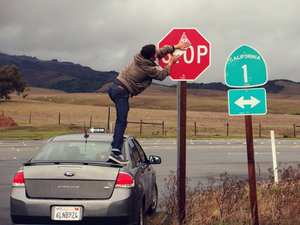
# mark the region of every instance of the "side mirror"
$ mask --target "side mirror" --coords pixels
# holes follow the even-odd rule
[[[161,157],[153,155],[151,155],[150,154],[149,159],[150,164],[161,164]]]

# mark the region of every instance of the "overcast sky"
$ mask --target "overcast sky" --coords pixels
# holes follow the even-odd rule
[[[68,61],[90,67],[95,70],[104,71],[114,70],[118,72],[132,60],[134,54],[140,50],[142,46],[151,43],[156,44],[173,28],[196,28],[211,44],[211,66],[195,81],[201,83],[224,82],[224,66],[229,55],[239,46],[246,44],[254,48],[264,57],[268,70],[268,80],[287,79],[300,82],[300,18],[299,14],[300,0],[274,0],[270,1],[262,0],[186,0],[182,1],[174,0],[28,0],[0,0],[0,52],[12,55],[21,55],[34,56],[41,60],[47,60],[56,59],[63,62]],[[168,80],[165,84],[175,84],[176,82]]]

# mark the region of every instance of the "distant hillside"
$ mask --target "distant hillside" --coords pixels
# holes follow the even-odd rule
[[[198,96],[223,96],[228,94],[226,93],[229,89],[233,89],[220,82],[212,83],[187,83],[188,93]],[[274,80],[268,81],[265,85],[260,87],[265,88],[267,93],[289,95],[300,95],[300,83],[288,80],[280,79],[278,80]],[[159,85],[154,83],[147,89],[146,89],[145,93],[152,94],[158,93],[159,94],[169,92],[176,92],[177,85],[167,86]],[[95,92],[104,93],[108,92],[108,88],[109,84],[104,84],[103,87]]]
[[[300,94],[300,83],[288,80],[283,79],[280,79],[276,80],[272,80],[268,81],[265,85],[261,86],[261,87],[265,88],[267,93],[271,93],[278,94],[276,93],[293,94]],[[220,82],[215,82],[213,83],[206,83],[208,84],[200,83],[188,83],[187,86],[188,89],[206,89],[210,90],[227,91],[230,89],[233,89]],[[171,86],[176,88],[176,85]]]
[[[102,87],[102,85],[115,79],[118,73],[114,71],[105,72],[95,71],[88,67],[82,66],[79,64],[75,64],[71,62],[60,62],[55,59],[48,61],[39,60],[35,57],[23,56],[11,56],[6,54],[0,53],[0,68],[4,65],[16,65],[19,69],[22,74],[23,79],[27,82],[27,86],[40,87],[61,90],[67,92],[74,93],[78,93],[93,92],[97,90]]]
[[[4,65],[16,65],[23,75],[23,79],[27,82],[27,86],[45,88],[58,90],[70,93],[82,93],[103,92],[107,92],[108,88],[108,83],[115,79],[119,73],[115,71],[104,72],[92,70],[91,68],[70,62],[59,62],[58,60],[54,59],[47,61],[40,60],[35,57],[25,56],[13,56],[1,53],[0,54],[0,68]],[[295,82],[288,80],[281,79],[279,80],[269,80],[263,87],[266,89],[267,93],[282,94],[293,94],[300,95],[300,83]],[[222,92],[225,92],[231,88],[220,82],[214,82],[212,83],[188,83],[187,87],[191,93],[198,95],[200,90],[204,89],[214,91],[218,91],[222,96]],[[158,91],[160,86],[163,91],[174,91],[177,85],[169,86],[156,85],[152,84],[149,91],[154,90]]]

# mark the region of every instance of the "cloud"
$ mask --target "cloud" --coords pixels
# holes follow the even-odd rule
[[[279,1],[237,0],[218,1],[214,0],[201,1],[193,0],[178,1],[164,0],[113,0],[107,1],[91,0],[87,1],[75,0],[26,0],[16,0],[12,1],[0,0],[0,52],[10,54],[34,56],[43,60],[57,59],[61,61],[69,61],[90,67],[96,70],[107,71],[113,70],[119,71],[131,61],[135,52],[139,51],[143,45],[151,43],[157,44],[173,27],[186,27],[195,28],[210,41],[212,48],[212,59],[211,66],[195,82],[224,82],[224,67],[227,59],[231,52],[239,46],[245,44],[252,46],[262,54],[266,61],[269,73],[269,79],[288,79],[300,82],[298,60],[300,56],[299,26],[300,18],[298,14],[300,3],[296,0]]]

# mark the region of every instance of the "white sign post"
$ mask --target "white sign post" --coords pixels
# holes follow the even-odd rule
[[[274,130],[271,130],[270,132],[271,136],[271,140],[272,154],[273,163],[274,179],[275,183],[278,183],[278,175],[277,160],[276,154],[275,139]]]

